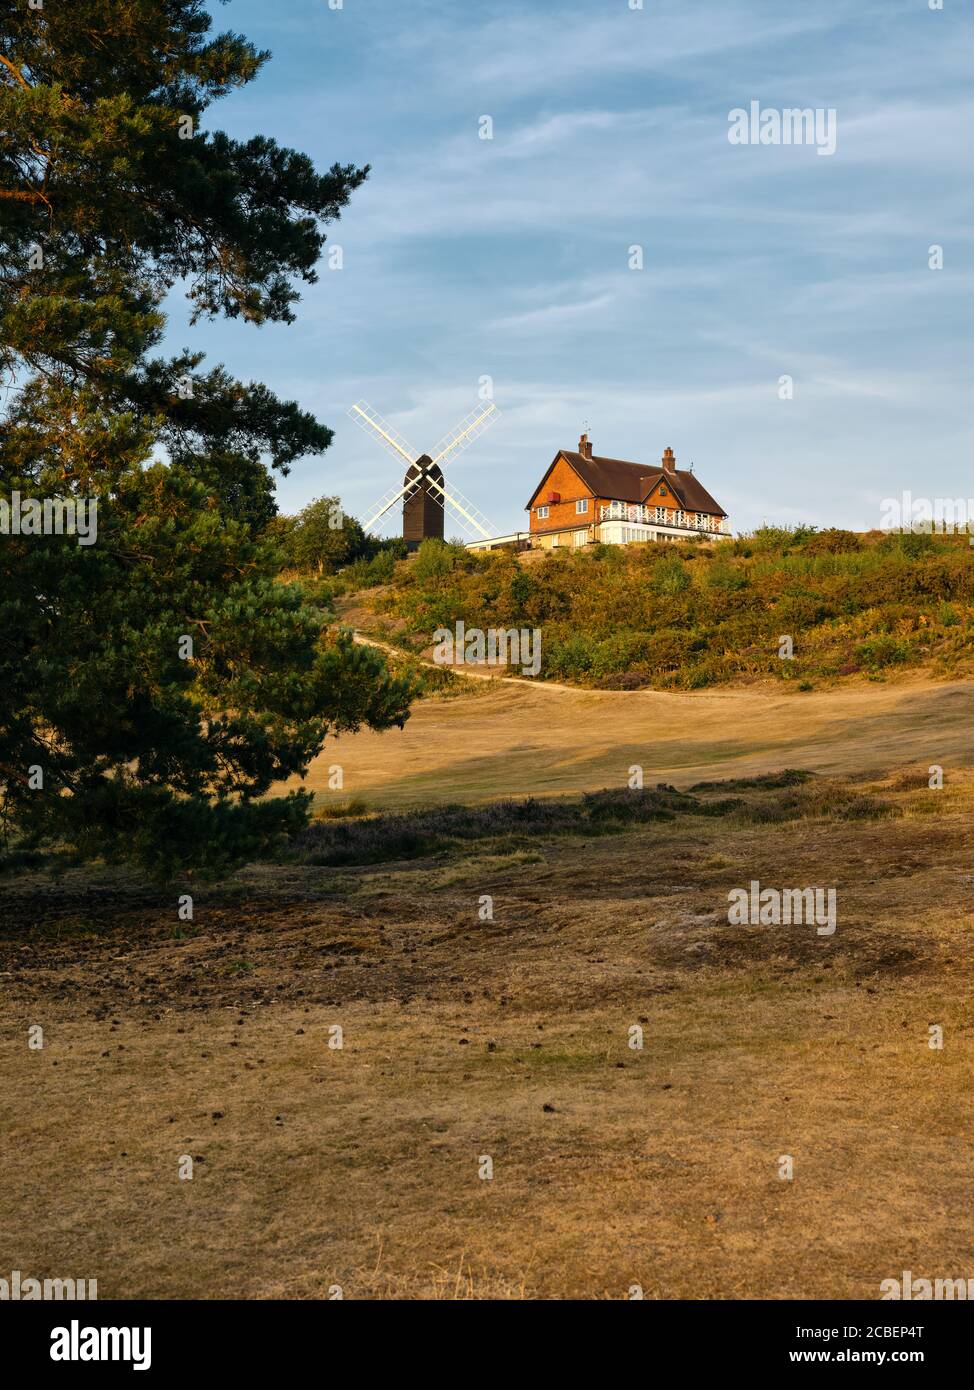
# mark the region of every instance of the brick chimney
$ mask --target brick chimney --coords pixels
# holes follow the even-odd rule
[[[582,433],[579,441],[578,450],[579,454],[586,459],[591,460],[593,456],[593,447],[590,441],[587,433]]]
[[[664,471],[672,473],[676,471],[676,460],[672,448],[668,447],[664,450],[662,461],[662,467]]]

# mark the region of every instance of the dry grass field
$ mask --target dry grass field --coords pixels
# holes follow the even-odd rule
[[[877,772],[908,763],[966,765],[974,755],[974,681],[937,683],[914,676],[878,683],[854,681],[826,691],[800,692],[767,685],[689,693],[589,691],[523,680],[470,680],[471,698],[426,700],[417,704],[403,730],[379,734],[365,731],[332,744],[312,768],[306,783],[325,807],[353,796],[375,810],[521,796],[568,795],[626,784],[630,765],[642,765],[647,786],[662,780],[681,787],[706,779],[753,776],[792,765],[824,773]],[[329,769],[337,763],[343,770],[343,789],[329,790]]]
[[[179,923],[175,898],[106,872],[9,883],[0,896],[0,1049],[4,1184],[0,1261],[37,1277],[97,1277],[100,1297],[326,1297],[338,1285],[346,1298],[624,1298],[635,1283],[651,1298],[878,1298],[880,1280],[901,1273],[974,1277],[970,1207],[974,1024],[972,774],[969,742],[974,687],[906,684],[806,695],[577,695],[504,686],[473,698],[422,703],[403,734],[342,740],[347,791],[377,808],[623,785],[630,762],[645,763],[648,783],[734,777],[786,766],[819,769],[841,797],[876,802],[879,815],[824,814],[767,823],[745,812],[756,799],[773,807],[777,793],[744,788],[742,814],[676,817],[613,834],[516,837],[368,867],[259,866],[195,897],[195,921]],[[726,893],[754,878],[773,886],[816,884],[838,889],[838,930],[826,938],[810,927],[729,927]],[[945,789],[927,791],[926,766],[944,764]],[[177,1177],[183,1154],[195,1158],[192,1181]],[[493,897],[493,921],[478,919],[481,895]],[[931,1023],[944,1028],[943,1050],[928,1046]],[[40,1024],[44,1048],[28,1048],[28,1027]],[[794,1180],[779,1178],[781,1156],[793,1157]],[[643,1050],[628,1046],[633,1024],[643,1028]]]

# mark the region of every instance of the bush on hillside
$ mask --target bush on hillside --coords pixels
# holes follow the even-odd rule
[[[893,670],[926,664],[940,674],[974,672],[974,551],[963,536],[866,534],[802,528],[765,528],[742,540],[711,545],[604,547],[534,556],[526,566],[511,552],[472,552],[440,542],[426,542],[406,564],[396,566],[380,609],[401,620],[418,646],[429,645],[434,629],[463,620],[468,628],[535,626],[542,632],[541,677],[607,689],[655,687],[698,689],[732,680],[773,678],[807,690],[810,681],[861,674],[880,680]],[[794,639],[794,661],[778,655],[781,635]]]

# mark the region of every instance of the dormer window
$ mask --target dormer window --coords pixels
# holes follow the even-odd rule
[[[668,491],[665,485],[660,487],[659,496],[664,497],[668,495]]]

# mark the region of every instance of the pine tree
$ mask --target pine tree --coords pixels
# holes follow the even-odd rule
[[[298,281],[313,282],[326,232],[369,170],[338,164],[320,175],[306,156],[261,135],[242,143],[203,126],[209,103],[254,80],[268,57],[233,32],[212,36],[201,0],[74,0],[31,8],[25,0],[0,0],[0,383],[4,398],[0,444],[0,512],[13,524],[16,499],[97,500],[97,540],[82,545],[80,534],[0,534],[0,781],[4,830],[22,844],[57,845],[87,859],[130,860],[159,875],[187,868],[220,873],[268,849],[307,818],[309,795],[266,796],[275,783],[305,771],[329,734],[403,724],[413,692],[374,652],[324,629],[324,616],[296,587],[275,582],[281,558],[263,529],[275,510],[271,471],[328,448],[332,431],[261,384],[243,384],[193,350],[159,357],[165,295],[184,285],[197,319],[222,315],[255,324],[292,321]]]

